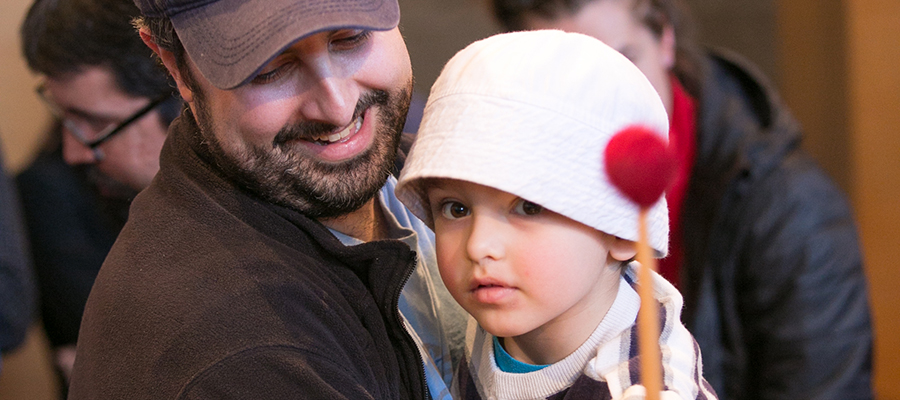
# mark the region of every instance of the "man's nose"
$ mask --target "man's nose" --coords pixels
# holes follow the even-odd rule
[[[62,143],[63,157],[66,163],[70,165],[96,164],[100,161],[97,156],[96,152],[76,139],[71,133],[66,130],[64,130],[62,137]]]
[[[360,89],[352,77],[343,75],[331,60],[317,60],[310,65],[310,86],[305,95],[300,110],[305,120],[329,123],[341,127],[348,125],[352,122],[357,104],[360,97]]]

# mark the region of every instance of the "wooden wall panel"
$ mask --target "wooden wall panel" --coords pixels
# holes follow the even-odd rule
[[[0,4],[0,137],[3,144],[1,149],[4,153],[8,169],[17,170],[26,163],[42,138],[41,133],[49,116],[33,91],[37,79],[28,71],[20,50],[19,27],[31,0],[2,0]]]
[[[900,301],[900,267],[896,254],[900,222],[900,85],[900,2],[893,0],[854,0],[832,1],[808,0],[780,0],[778,4],[779,50],[781,61],[781,84],[784,97],[806,129],[807,146],[817,153],[828,169],[849,192],[856,212],[866,264],[875,329],[875,390],[879,400],[900,400],[900,310],[896,306]]]
[[[900,263],[897,256],[900,226],[900,2],[893,0],[845,0],[848,41],[848,55],[851,141],[854,170],[854,194],[868,266],[877,333],[876,340],[876,387],[881,400],[900,400],[900,307]]]

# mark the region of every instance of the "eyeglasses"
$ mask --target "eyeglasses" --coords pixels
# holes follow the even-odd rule
[[[54,117],[58,118],[66,129],[70,131],[77,140],[92,151],[97,160],[101,160],[103,156],[98,147],[100,145],[121,132],[130,125],[147,114],[167,99],[171,98],[171,94],[164,94],[154,99],[145,106],[120,122],[116,123],[103,120],[87,115],[70,116],[58,105],[53,101],[47,92],[45,83],[41,83],[35,90],[39,97]]]

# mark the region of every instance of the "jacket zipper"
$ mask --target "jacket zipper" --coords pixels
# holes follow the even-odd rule
[[[404,318],[401,314],[399,308],[399,300],[403,289],[418,265],[418,256],[414,251],[410,251],[412,258],[410,262],[412,269],[407,264],[407,273],[401,284],[395,292],[393,298],[393,309],[396,317],[408,343],[411,344],[415,354],[418,358],[417,371],[420,382],[423,387],[424,395],[426,400],[432,400],[429,388],[425,374],[425,365],[424,358],[410,333],[403,324]]]

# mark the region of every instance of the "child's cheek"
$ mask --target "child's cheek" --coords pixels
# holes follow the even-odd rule
[[[555,250],[545,245],[532,245],[530,246],[519,246],[514,254],[510,255],[513,262],[513,266],[519,278],[525,280],[531,280],[540,279],[547,274],[547,268],[559,262],[558,254],[555,254]]]
[[[467,283],[464,278],[467,274],[465,270],[465,263],[464,254],[457,251],[458,247],[450,244],[457,242],[451,238],[446,235],[436,235],[436,258],[441,278],[451,295],[458,301],[461,299],[461,295],[467,290]]]

